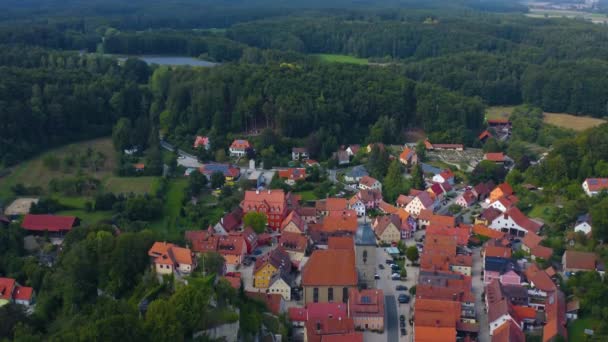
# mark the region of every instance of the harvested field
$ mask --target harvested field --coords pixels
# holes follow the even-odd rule
[[[552,113],[544,112],[544,123],[550,124],[556,126],[563,128],[570,129],[577,131],[581,131],[598,126],[606,122],[606,120],[602,119],[585,116],[575,116],[570,114],[562,113]]]
[[[9,216],[20,215],[24,215],[29,213],[30,208],[33,203],[37,203],[39,199],[37,198],[17,198],[7,207],[5,211],[5,215]]]

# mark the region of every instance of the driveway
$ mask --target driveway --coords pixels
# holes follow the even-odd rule
[[[473,249],[473,258],[472,281],[472,290],[475,297],[475,306],[480,327],[478,338],[480,342],[486,342],[490,341],[489,333],[488,318],[485,308],[485,304],[482,300],[482,294],[484,290],[483,280],[481,279],[482,261],[480,254],[480,248],[478,247]]]

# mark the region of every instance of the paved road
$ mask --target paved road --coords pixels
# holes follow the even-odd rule
[[[480,327],[478,338],[480,342],[490,342],[487,312],[485,310],[485,305],[481,297],[484,288],[482,278],[481,280],[482,260],[480,254],[480,248],[474,248],[473,253],[472,285],[472,290],[475,296],[475,308],[477,312],[477,316]]]
[[[386,325],[387,341],[399,341],[398,316],[395,297],[392,295],[385,295]]]

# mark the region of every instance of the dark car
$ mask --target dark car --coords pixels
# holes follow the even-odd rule
[[[379,263],[378,268],[383,270],[385,268],[384,265],[380,264]]]
[[[400,303],[408,303],[410,302],[410,298],[409,296],[404,294],[400,294],[398,297],[399,304]]]
[[[395,262],[391,259],[386,259],[385,263],[388,265],[390,265],[394,263]]]
[[[401,322],[405,322],[405,316],[404,315],[400,315],[399,318],[399,319]]]
[[[403,285],[397,285],[396,287],[396,291],[406,291],[408,290],[407,286]]]
[[[400,329],[401,335],[403,336],[407,335],[405,334],[407,333],[405,328],[401,328],[403,329]]]
[[[401,280],[401,277],[399,273],[394,273],[391,275],[391,279],[394,280]]]
[[[260,249],[255,249],[253,253],[254,255],[258,255],[262,254],[262,250]]]
[[[374,277],[377,281],[378,280],[380,279],[380,275],[376,274],[375,273]]]
[[[400,321],[400,326],[401,328],[405,328],[406,326],[406,325],[405,321]]]
[[[392,263],[391,268],[393,271],[397,271],[400,270],[400,266],[397,264],[393,264]]]

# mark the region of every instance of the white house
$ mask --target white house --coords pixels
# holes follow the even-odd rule
[[[382,184],[377,180],[376,179],[369,176],[364,176],[360,179],[359,184],[359,189],[366,190],[377,190],[382,191]]]
[[[229,149],[230,155],[233,157],[240,157],[245,156],[246,152],[247,149],[251,148],[251,144],[246,140],[239,139],[235,140],[234,140]]]
[[[574,229],[575,232],[582,232],[586,235],[587,235],[591,234],[592,228],[592,222],[591,217],[588,213],[579,217],[576,222]]]
[[[422,210],[433,210],[435,202],[431,197],[429,193],[425,191],[422,191],[415,196],[414,199],[409,202],[405,208],[406,211],[412,215],[418,216]]]
[[[309,158],[309,156],[308,152],[306,148],[301,148],[295,147],[293,148],[292,149],[292,160],[296,161],[299,160],[308,160]]]
[[[357,215],[357,216],[361,217],[365,215],[366,211],[366,207],[364,203],[356,196],[353,196],[348,202],[348,208],[356,211]]]
[[[504,213],[510,209],[514,206],[514,203],[506,197],[502,197],[498,199],[492,202],[491,201],[490,207],[494,208]]]
[[[608,178],[587,178],[582,184],[583,189],[586,194],[590,197],[597,195],[599,193],[604,190],[608,190]]]
[[[490,223],[489,228],[507,233],[516,236],[522,237],[530,231],[536,233],[541,229],[542,224],[534,221],[525,216],[517,207],[514,207],[498,216]]]
[[[273,294],[280,294],[283,298],[283,299],[287,301],[291,300],[291,287],[282,275],[278,271],[271,279],[269,288],[268,289],[268,293]]]
[[[449,169],[447,169],[440,172],[440,173],[433,176],[432,181],[436,183],[444,183],[446,182],[453,186],[454,182],[454,176],[453,172]]]

